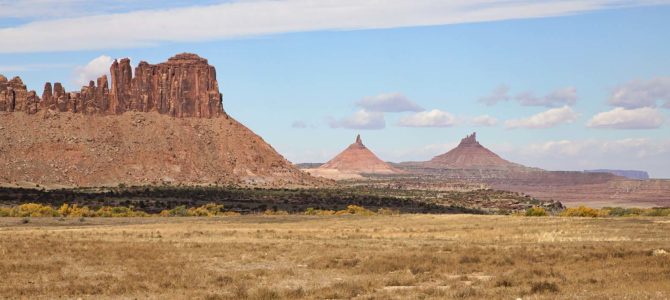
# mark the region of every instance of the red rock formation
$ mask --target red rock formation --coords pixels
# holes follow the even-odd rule
[[[35,93],[29,93],[20,78],[16,77],[10,81],[0,74],[0,111],[21,111],[34,113],[41,109],[65,112],[66,111],[89,114],[120,114],[128,111],[149,112],[153,111],[177,117],[195,117],[210,118],[226,115],[222,107],[222,98],[218,88],[215,68],[207,63],[208,61],[194,54],[183,53],[170,58],[167,62],[154,65],[144,62],[140,62],[133,75],[129,59],[125,58],[114,62],[110,68],[111,80],[111,89],[106,75],[97,79],[97,85],[92,81],[77,92],[67,93],[60,83],[55,82],[53,86],[48,81],[45,85],[41,100]]]
[[[521,165],[515,164],[503,159],[493,152],[481,145],[476,139],[476,132],[463,138],[457,147],[444,154],[436,156],[430,161],[423,163],[424,166],[433,168],[456,169],[497,169],[522,168]]]
[[[355,142],[349,146],[343,151],[331,160],[319,167],[318,169],[323,170],[334,169],[345,172],[364,174],[388,174],[399,173],[401,172],[380,159],[362,143],[360,135],[358,135]]]
[[[37,98],[33,91],[29,91],[18,76],[10,80],[0,74],[0,111],[6,111],[10,112],[17,111],[23,111],[30,112],[35,110],[35,103],[37,102]]]

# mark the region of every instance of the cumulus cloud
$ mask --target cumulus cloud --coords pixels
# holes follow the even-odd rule
[[[343,119],[336,120],[334,119],[329,121],[330,128],[337,128],[360,129],[383,129],[386,125],[385,121],[384,114],[380,112],[369,112],[365,110],[359,110],[351,116]]]
[[[526,106],[533,106],[556,107],[567,105],[571,106],[575,104],[577,99],[577,95],[576,88],[572,87],[567,87],[560,89],[556,90],[542,97],[538,97],[530,92],[525,92],[516,96],[515,98],[521,105]]]
[[[401,93],[385,93],[374,96],[366,97],[356,102],[356,105],[368,111],[375,112],[400,112],[411,111],[415,112],[425,110]]]
[[[449,127],[455,125],[456,119],[453,115],[448,112],[436,109],[432,109],[434,110],[420,112],[407,116],[401,118],[398,123],[399,126],[408,127]]]
[[[556,126],[560,124],[573,122],[577,119],[578,115],[573,109],[566,105],[560,108],[554,108],[534,115],[527,118],[509,120],[505,122],[505,126],[510,129],[517,128],[547,128]]]
[[[100,56],[90,61],[87,65],[83,66],[79,66],[75,68],[73,79],[74,83],[80,86],[88,85],[89,81],[94,80],[103,75],[107,74],[109,78],[109,73],[110,67],[113,63],[113,59],[109,56],[105,55]]]
[[[619,86],[613,91],[609,99],[608,103],[613,106],[627,108],[656,107],[659,100],[664,102],[663,106],[670,109],[670,77],[659,77],[648,80],[637,80],[626,83]]]
[[[593,128],[633,129],[650,129],[659,128],[664,122],[664,117],[657,109],[649,107],[645,107],[634,109],[626,109],[621,107],[617,107],[609,111],[596,114],[588,123],[587,126]]]
[[[472,120],[472,124],[476,126],[494,126],[498,123],[498,119],[494,117],[487,115],[483,115],[475,117]]]
[[[411,1],[401,0],[345,0],[323,1],[297,0],[263,0],[249,1],[239,0],[208,5],[197,5],[165,8],[164,3],[158,1],[149,9],[139,6],[140,10],[127,11],[123,9],[90,13],[78,13],[82,17],[49,18],[0,29],[0,40],[12,42],[0,44],[0,52],[5,53],[111,49],[154,46],[170,42],[189,42],[285,33],[326,30],[350,30],[426,26],[559,16],[619,7],[658,4],[658,0],[625,1],[613,0],[545,1],[472,0],[468,1],[418,0]],[[34,8],[26,9],[21,7],[22,1],[2,1],[0,5],[9,16],[23,15]],[[50,7],[58,8],[59,1],[39,1],[43,6],[33,6],[43,12],[48,12]]]
[[[508,94],[509,90],[509,87],[505,85],[500,85],[495,89],[488,95],[480,98],[479,101],[480,102],[490,106],[497,104],[498,102],[507,101],[511,98]]]

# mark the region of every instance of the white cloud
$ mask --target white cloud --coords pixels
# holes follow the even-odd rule
[[[508,101],[510,98],[508,94],[509,90],[509,87],[505,85],[501,85],[494,89],[491,93],[491,94],[483,97],[479,99],[479,102],[483,103],[489,106],[495,105],[499,102],[504,101]]]
[[[83,66],[79,66],[75,68],[73,76],[74,77],[73,81],[77,86],[81,86],[88,85],[89,81],[94,80],[103,75],[107,74],[109,79],[109,73],[110,67],[113,63],[113,59],[109,56],[105,55],[100,56],[90,61],[87,65]]]
[[[554,107],[558,107],[566,105],[572,106],[576,103],[577,97],[576,88],[572,87],[567,87],[562,89],[556,90],[548,94],[543,97],[538,97],[534,95],[530,92],[526,92],[516,96],[515,98],[521,105],[526,106],[537,106]]]
[[[482,115],[476,117],[472,119],[472,124],[476,126],[494,126],[498,123],[498,119],[494,117],[487,115]]]
[[[358,101],[356,105],[368,111],[375,112],[390,112],[421,111],[425,110],[401,93],[386,93],[374,96],[366,97]]]
[[[380,112],[369,112],[365,110],[359,110],[350,117],[338,120],[330,120],[329,124],[331,128],[337,128],[360,129],[381,129],[385,128],[386,123],[385,122],[384,114]]]
[[[670,77],[658,77],[648,80],[637,80],[626,83],[619,86],[614,90],[609,100],[610,105],[626,108],[655,107],[657,106],[657,101],[664,101],[664,107],[670,108]]]
[[[407,116],[401,118],[398,123],[399,126],[410,127],[449,127],[455,125],[456,119],[453,115],[448,112],[436,109],[432,109],[434,110],[420,112]]]
[[[534,115],[527,118],[511,120],[506,121],[505,124],[507,128],[547,128],[559,125],[565,123],[570,123],[576,120],[579,115],[566,105],[560,108],[554,108]]]
[[[610,111],[599,113],[594,116],[587,124],[588,127],[597,128],[631,129],[650,129],[659,128],[664,122],[664,117],[656,108],[645,107],[634,109],[626,109],[621,107],[617,107]]]
[[[141,6],[129,8],[162,7],[158,9],[135,10],[129,13],[126,8],[90,13],[80,12],[78,17],[42,20],[0,29],[0,40],[9,42],[0,44],[0,53],[89,50],[154,46],[167,42],[201,41],[293,32],[328,30],[348,30],[437,25],[558,16],[619,7],[659,4],[657,0],[626,1],[614,0],[546,1],[473,0],[469,1],[419,0],[410,1],[402,0],[335,0],[331,1],[289,0],[282,1],[268,0],[244,1],[240,0],[210,5],[165,8],[159,5]],[[56,1],[45,0],[46,8],[37,4],[21,7],[21,1],[2,1],[2,10],[9,16],[26,15],[26,12],[37,10],[46,13],[50,7],[58,7]]]

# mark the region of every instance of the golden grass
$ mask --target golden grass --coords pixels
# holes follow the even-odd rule
[[[243,216],[200,218],[33,218],[24,224],[21,218],[0,218],[0,296],[11,298],[110,298],[297,299],[301,298],[418,299],[469,298],[474,299],[575,299],[648,298],[665,299],[670,297],[670,225],[666,218],[534,218],[506,216],[438,215],[361,216],[248,215]]]

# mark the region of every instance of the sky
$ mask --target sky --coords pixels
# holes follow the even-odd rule
[[[549,170],[622,169],[646,170],[655,178],[670,178],[670,37],[670,1],[627,1],[421,0],[318,0],[168,1],[0,0],[0,73],[7,77],[20,76],[29,88],[41,92],[45,82],[61,81],[68,90],[77,90],[85,83],[107,72],[114,58],[130,57],[134,66],[141,60],[157,64],[180,52],[198,53],[216,67],[225,111],[254,131],[292,162],[325,162],[349,145],[360,132],[364,143],[383,160],[396,162],[428,160],[455,147],[464,136],[476,131],[479,142],[510,161]]]

